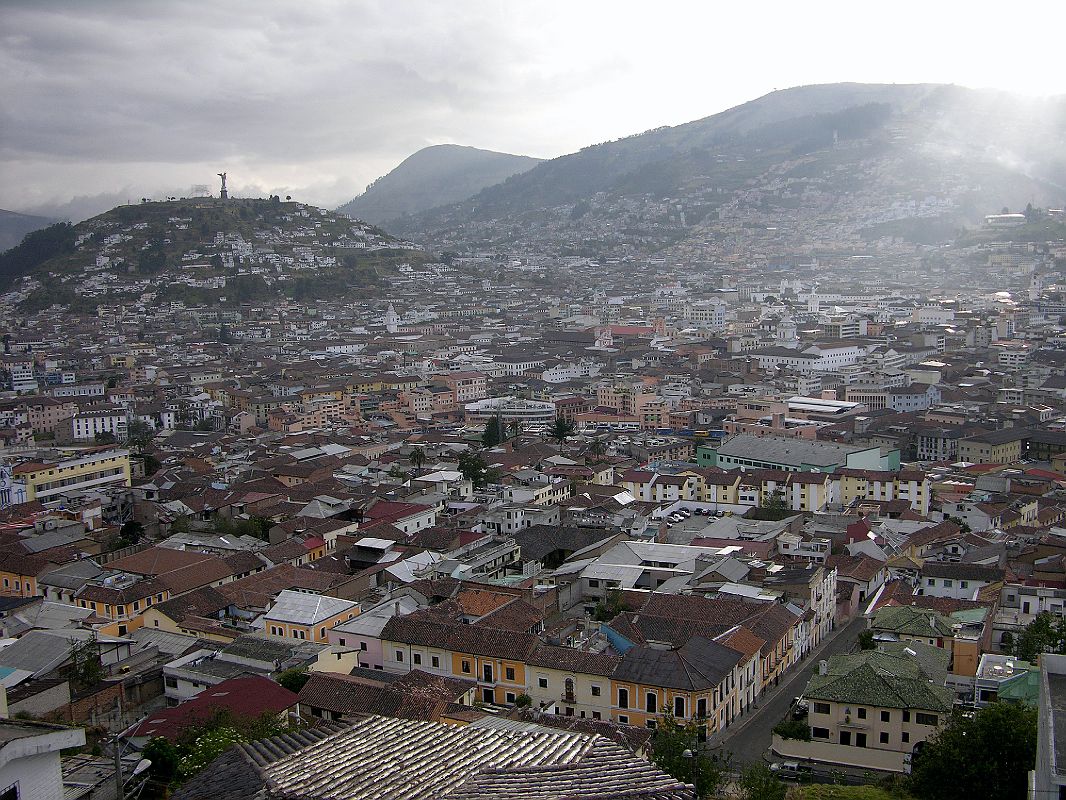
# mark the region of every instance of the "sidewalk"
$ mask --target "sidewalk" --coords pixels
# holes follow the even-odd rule
[[[805,673],[812,672],[821,656],[829,649],[851,635],[856,636],[865,626],[865,618],[860,616],[845,625],[834,630],[813,650],[801,661],[794,665],[790,674],[786,672],[785,679],[776,686],[770,686],[759,695],[754,706],[741,717],[735,718],[732,724],[723,731],[718,732],[707,739],[706,747],[718,747],[746,729],[752,722],[757,720],[765,723],[771,706],[778,706],[780,697],[788,697],[791,705],[791,699],[799,694],[809,678]],[[770,729],[778,723],[786,708],[780,708],[778,714],[771,719]],[[831,655],[844,651],[840,647]],[[798,689],[794,691],[795,685],[802,680]]]

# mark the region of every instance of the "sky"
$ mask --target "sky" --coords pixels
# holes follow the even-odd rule
[[[934,82],[1003,89],[1035,95],[1066,94],[1066,64],[1060,50],[1066,3],[905,2],[683,2],[463,0],[366,0],[0,0],[0,208],[78,220],[132,199],[192,194],[198,185],[217,190],[216,173],[226,171],[232,196],[279,194],[330,208],[346,202],[413,152],[430,144],[453,143],[540,157],[555,157],[598,142],[702,118],[781,88],[842,81],[897,83]]]

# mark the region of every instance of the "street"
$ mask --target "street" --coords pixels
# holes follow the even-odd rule
[[[809,679],[816,671],[819,660],[826,659],[833,655],[850,652],[857,644],[859,633],[865,628],[866,620],[860,616],[844,627],[832,632],[826,641],[810,654],[805,662],[790,674],[776,687],[769,688],[760,697],[755,712],[736,721],[725,731],[710,738],[708,748],[716,750],[731,751],[737,763],[749,763],[762,759],[770,747],[772,728],[783,718],[793,699],[801,694]]]

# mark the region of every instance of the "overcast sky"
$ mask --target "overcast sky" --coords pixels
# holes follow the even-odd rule
[[[214,173],[226,170],[233,195],[292,194],[295,199],[333,207],[360,193],[366,184],[424,145],[450,142],[541,157],[557,156],[597,142],[706,116],[779,88],[825,82],[941,82],[1045,94],[1066,93],[1066,63],[1061,50],[1066,2],[1028,4],[924,2],[625,2],[621,0],[538,2],[460,0],[353,2],[303,0],[0,0],[0,208],[58,213],[78,218],[144,194],[185,193],[194,185],[218,183]]]

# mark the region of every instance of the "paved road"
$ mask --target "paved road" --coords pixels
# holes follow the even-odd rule
[[[783,718],[793,699],[801,694],[811,676],[816,671],[819,659],[825,659],[832,655],[849,652],[856,647],[859,633],[865,626],[865,618],[859,617],[843,628],[838,628],[806,660],[799,668],[786,676],[786,680],[760,696],[757,710],[752,714],[745,716],[721,734],[710,738],[709,747],[732,751],[736,762],[748,763],[762,759],[771,745],[771,730]]]

